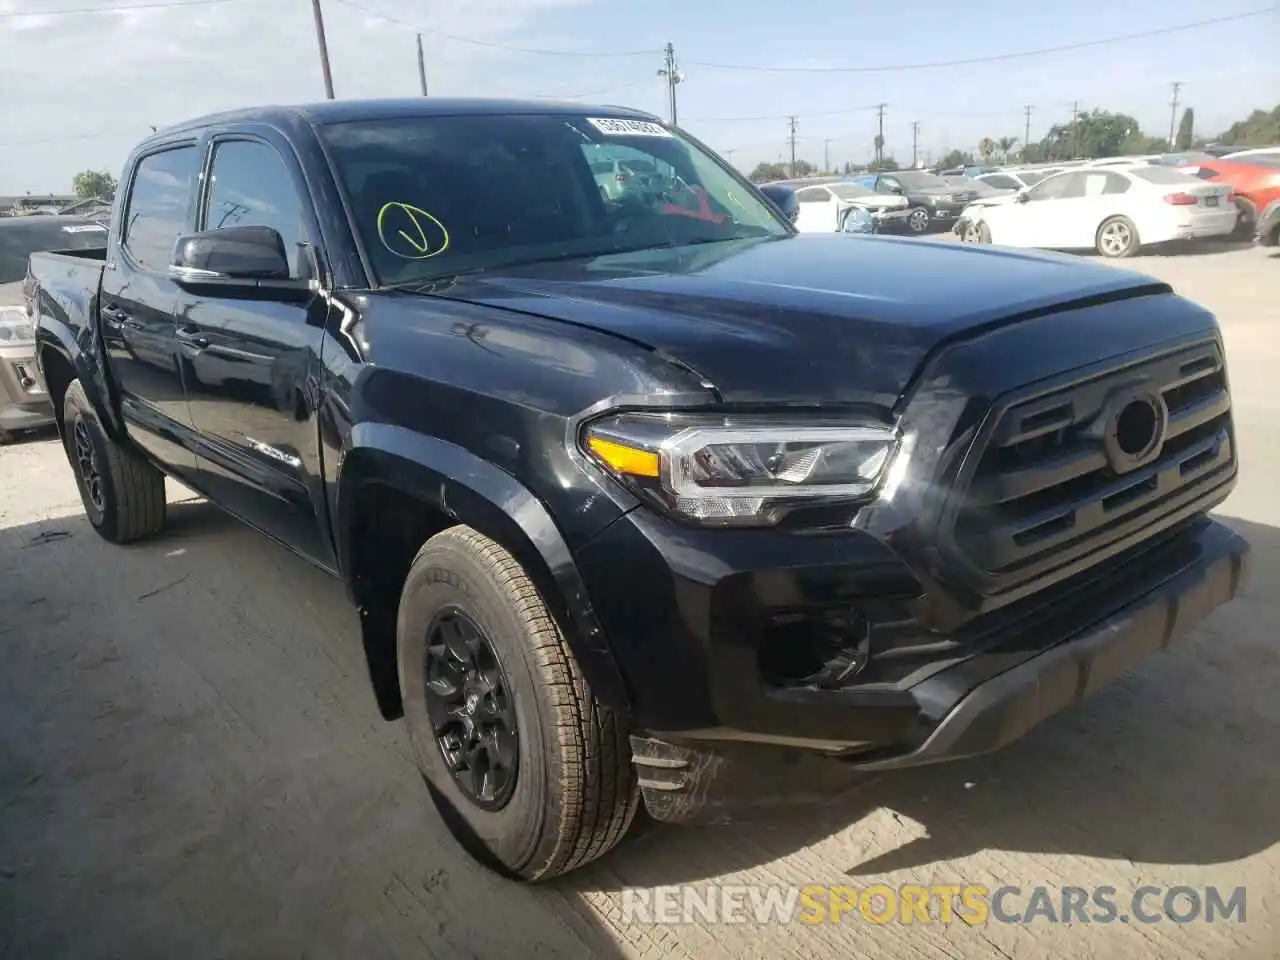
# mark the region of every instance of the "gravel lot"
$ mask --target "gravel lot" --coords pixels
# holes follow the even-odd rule
[[[175,486],[170,528],[159,540],[122,550],[99,541],[84,519],[58,442],[43,437],[3,449],[0,460],[0,949],[14,957],[388,957],[489,958],[510,956],[695,957],[1272,957],[1280,940],[1280,644],[1280,502],[1270,471],[1280,466],[1280,258],[1263,250],[1221,247],[1131,262],[1219,313],[1227,339],[1244,467],[1240,488],[1220,512],[1255,545],[1255,577],[1248,596],[1214,616],[1193,638],[997,755],[878,779],[837,808],[769,826],[647,830],[605,861],[552,887],[527,888],[499,881],[464,858],[444,830],[413,768],[402,729],[380,722],[367,685],[354,616],[337,584]],[[858,918],[823,927],[641,926],[622,922],[619,888],[711,880],[728,883],[839,884],[966,883],[1113,886],[1124,895],[1144,884],[1249,887],[1246,924],[874,926]]]

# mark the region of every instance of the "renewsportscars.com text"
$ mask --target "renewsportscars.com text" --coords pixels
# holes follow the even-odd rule
[[[651,924],[766,924],[862,922],[880,924],[983,924],[1242,923],[1246,921],[1246,888],[1142,886],[1124,893],[1111,886],[1077,887],[956,885],[904,885],[895,888],[886,885],[848,886],[691,885],[622,889],[622,917],[629,922]]]

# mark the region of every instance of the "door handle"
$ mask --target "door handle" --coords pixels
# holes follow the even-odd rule
[[[117,329],[124,327],[136,328],[141,325],[129,314],[117,306],[108,305],[101,308],[101,315],[104,321],[110,326]]]
[[[175,332],[175,336],[179,342],[197,349],[203,349],[208,347],[210,342],[208,338],[202,334],[198,328],[186,327],[178,327]]]

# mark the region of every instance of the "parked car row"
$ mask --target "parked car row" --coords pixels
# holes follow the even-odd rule
[[[104,223],[90,218],[48,215],[0,218],[0,444],[6,443],[18,432],[44,427],[53,423],[53,409],[36,372],[34,329],[22,300],[22,281],[26,275],[29,257],[33,252],[78,250],[106,248],[107,231]]]
[[[1057,172],[1010,196],[976,201],[965,212],[955,231],[966,241],[1010,246],[1069,250],[1094,249],[1105,257],[1122,258],[1135,255],[1143,246],[1178,240],[1230,235],[1236,228],[1237,214],[1231,187],[1205,181],[1174,168],[1143,163],[1123,166],[1089,167]]]

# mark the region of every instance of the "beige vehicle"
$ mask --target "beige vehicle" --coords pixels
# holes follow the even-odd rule
[[[34,325],[23,298],[23,280],[26,276],[28,258],[33,251],[98,249],[106,245],[107,231],[103,223],[81,216],[38,216],[0,218],[0,443],[6,443],[22,431],[48,426],[54,422],[53,409],[37,374],[34,353]]]

